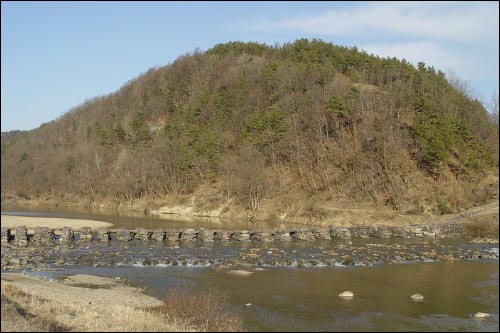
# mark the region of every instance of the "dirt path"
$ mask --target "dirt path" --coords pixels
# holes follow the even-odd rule
[[[465,212],[457,214],[450,219],[445,220],[447,221],[460,223],[461,222],[469,222],[475,218],[482,216],[493,216],[496,214],[497,218],[496,219],[498,222],[499,206],[499,201],[495,201],[487,204],[476,207],[470,209]]]

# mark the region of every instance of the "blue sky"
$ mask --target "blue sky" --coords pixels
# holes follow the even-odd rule
[[[415,64],[420,60],[446,73],[451,70],[461,79],[467,81],[474,95],[487,103],[499,84],[499,6],[498,2],[299,2],[10,2],[1,1],[1,130],[31,129],[53,119],[90,98],[114,92],[129,80],[153,67],[166,65],[179,56],[198,48],[204,51],[217,43],[234,40],[259,42],[270,44],[293,41],[299,38],[319,38],[335,44],[357,47],[378,55],[405,58]]]

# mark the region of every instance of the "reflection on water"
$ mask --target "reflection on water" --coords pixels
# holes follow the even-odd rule
[[[139,212],[112,210],[105,210],[77,207],[56,207],[49,205],[32,206],[24,205],[2,204],[1,209],[1,215],[8,215],[26,216],[41,217],[53,217],[75,219],[84,219],[108,222],[114,224],[113,228],[121,228],[134,229],[138,227],[153,229],[156,228],[194,228],[223,229],[227,230],[234,229],[271,229],[286,228],[287,226],[281,222],[265,221],[250,222],[245,220],[202,217],[184,218],[176,215],[168,214],[155,215]]]
[[[311,269],[270,269],[257,272],[247,277],[239,277],[210,268],[132,267],[96,268],[81,268],[60,272],[32,273],[48,276],[82,273],[113,277],[118,276],[131,282],[146,285],[149,293],[160,298],[171,288],[187,283],[208,287],[214,287],[228,292],[235,309],[243,315],[248,330],[256,331],[498,331],[499,321],[499,290],[498,261],[460,261],[362,267]],[[350,301],[338,298],[338,294],[345,290],[353,290],[354,298]],[[490,317],[484,320],[475,319],[471,316],[478,311],[490,313]],[[412,302],[409,297],[416,292],[424,295],[424,302]]]

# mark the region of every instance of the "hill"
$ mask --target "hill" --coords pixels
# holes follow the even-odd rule
[[[489,200],[497,191],[498,149],[498,123],[493,121],[481,103],[448,82],[443,72],[421,63],[416,67],[403,60],[376,57],[352,48],[337,46],[318,40],[301,40],[273,47],[256,43],[231,42],[217,45],[205,52],[196,51],[182,56],[168,66],[152,69],[130,81],[115,93],[89,100],[56,119],[5,143],[3,132],[1,164],[2,197],[14,195],[33,198],[140,209],[154,209],[166,205],[182,205],[210,215],[247,216],[254,218],[271,218],[320,220],[332,214],[334,208],[376,207],[408,214],[449,213]]]

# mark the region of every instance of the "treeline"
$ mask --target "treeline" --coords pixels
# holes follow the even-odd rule
[[[493,121],[482,104],[448,82],[443,73],[421,63],[416,67],[403,60],[376,57],[352,48],[337,46],[318,40],[302,40],[282,45],[271,46],[255,43],[234,42],[217,45],[204,53],[197,51],[180,57],[169,66],[150,70],[125,85],[116,93],[90,100],[52,121],[2,146],[2,193],[28,194],[34,196],[69,193],[93,201],[105,198],[128,204],[139,197],[161,198],[168,194],[191,193],[204,184],[210,184],[219,189],[218,200],[244,203],[255,214],[263,200],[274,197],[285,203],[290,192],[297,191],[313,196],[323,193],[386,205],[398,209],[421,198],[431,200],[444,195],[453,209],[460,205],[460,200],[450,198],[460,184],[470,182],[473,176],[486,168],[498,168],[498,121]],[[451,177],[458,181],[447,194],[428,190]]]

